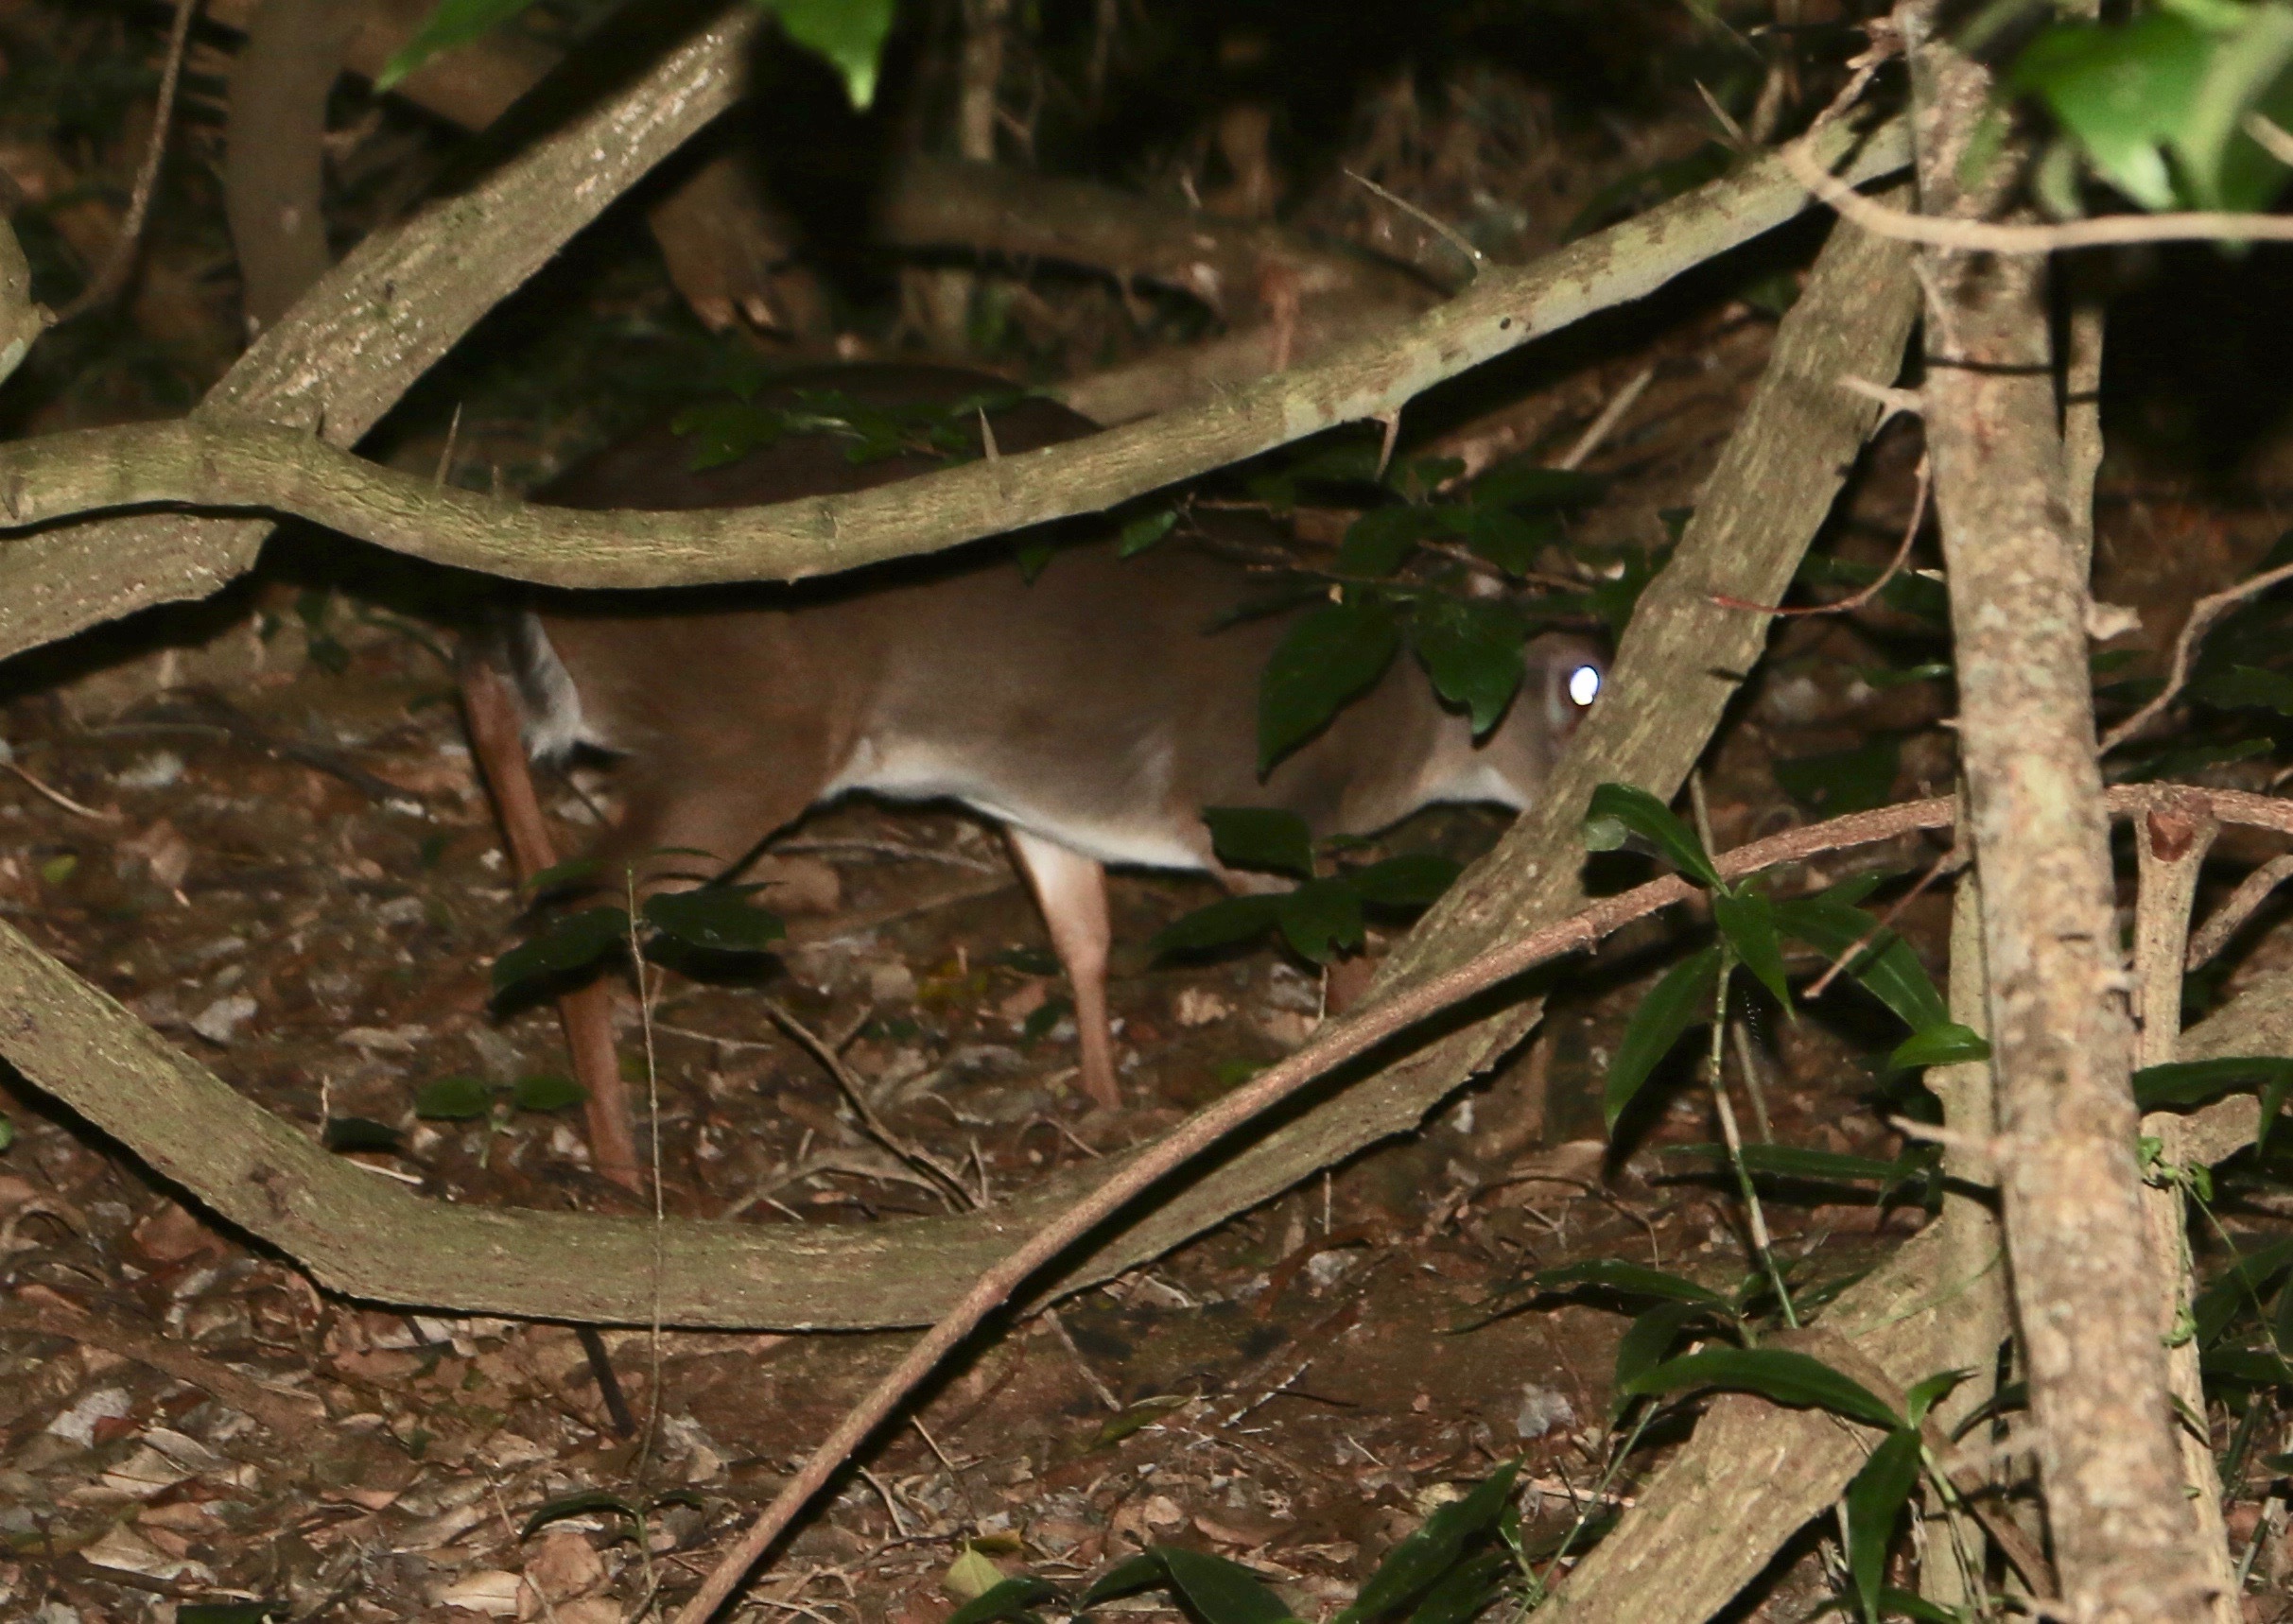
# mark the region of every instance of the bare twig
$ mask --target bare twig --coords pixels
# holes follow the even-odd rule
[[[167,141],[190,27],[200,0],[177,0],[150,135],[119,233],[100,271],[77,296],[55,313],[54,324],[61,324],[113,299],[127,283],[134,263]]]
[[[1467,260],[1472,274],[1477,276],[1486,262],[1486,256],[1454,227],[1365,176],[1349,167],[1344,170],[1346,178],[1363,186],[1382,200],[1411,216],[1433,232]]]
[[[1881,936],[1888,932],[1910,904],[1925,891],[1934,881],[1965,866],[1970,856],[1962,841],[1937,858],[1910,890],[1877,919],[1872,927],[1842,953],[1806,990],[1805,998],[1818,998],[1842,971],[1858,958]]]
[[[2262,573],[2225,591],[2200,598],[2194,605],[2177,640],[2166,683],[2162,692],[2103,736],[2099,749],[2107,752],[2140,733],[2177,698],[2186,682],[2197,645],[2216,618],[2232,607],[2293,577],[2293,563]]]
[[[5,761],[0,765],[43,797],[65,811],[78,817],[101,823],[120,822],[122,815],[116,811],[106,811],[87,806],[43,782],[13,761]]]
[[[1798,616],[1853,612],[1873,600],[1904,567],[1923,523],[1931,488],[1930,463],[1922,455],[1917,470],[1914,505],[1897,551],[1885,568],[1869,584],[1845,598],[1818,605],[1797,607],[1754,604],[1727,595],[1713,595],[1711,600],[1722,607],[1776,616]]]
[[[2213,959],[2279,886],[2293,873],[2293,853],[2275,857],[2252,872],[2190,938],[2183,968],[2192,972]]]
[[[1564,471],[1574,471],[1604,443],[1624,416],[1638,402],[1654,379],[1656,368],[1652,365],[1646,367],[1617,391],[1572,447],[1554,466]]]
[[[761,1001],[772,1020],[813,1056],[836,1083],[867,1132],[889,1151],[925,1176],[953,1211],[968,1210],[978,1203],[953,1169],[889,1127],[872,1106],[860,1080],[844,1063],[837,1046],[819,1037],[779,1001],[768,997]]]
[[[1894,209],[1865,197],[1815,163],[1796,142],[1775,148],[1785,168],[1813,194],[1844,217],[1875,235],[1948,250],[2012,255],[2041,255],[2085,248],[2179,241],[2293,242],[2293,217],[2227,211],[2186,211],[2140,216],[2112,216],[2044,225],[1949,218]]]

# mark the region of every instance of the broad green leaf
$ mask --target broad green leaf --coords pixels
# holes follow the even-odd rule
[[[785,935],[785,926],[777,917],[750,904],[745,894],[752,888],[712,885],[679,892],[659,892],[647,899],[641,909],[645,922],[665,935],[692,947],[710,952],[753,953],[764,951]]]
[[[1301,956],[1316,963],[1328,963],[1343,951],[1359,949],[1366,941],[1361,896],[1347,880],[1341,878],[1313,879],[1278,897],[1277,922],[1288,943]]]
[[[1647,1079],[1688,1029],[1711,1020],[1723,951],[1713,944],[1673,967],[1655,986],[1634,1012],[1608,1070],[1604,1097],[1604,1121],[1610,1133]]]
[[[1503,509],[1475,507],[1466,510],[1463,539],[1469,551],[1515,578],[1523,577],[1536,568],[1539,557],[1546,548],[1564,544],[1567,536],[1558,518],[1550,513],[1519,514]]]
[[[2173,173],[2163,149],[2191,113],[2208,70],[2213,42],[2208,32],[2181,16],[2159,10],[2125,25],[2058,24],[2034,38],[2013,65],[2010,84],[2041,99],[2067,131],[2080,143],[2097,172],[2142,207],[2154,211],[2173,208],[2178,203]]]
[[[2293,1239],[2273,1242],[2244,1255],[2204,1286],[2193,1300],[2192,1310],[2197,1343],[2203,1350],[2215,1342],[2242,1309],[2257,1307],[2293,1265]]]
[[[1203,952],[1226,947],[1256,937],[1276,924],[1279,914],[1281,897],[1272,894],[1251,894],[1226,897],[1181,917],[1156,933],[1148,945],[1151,953],[1156,957],[1176,953]]]
[[[568,859],[540,870],[521,883],[520,889],[531,894],[537,895],[578,881],[593,878],[600,872],[600,865],[597,858],[584,856]]]
[[[1259,770],[1262,778],[1283,755],[1319,731],[1346,701],[1373,684],[1385,671],[1398,647],[1399,634],[1391,612],[1381,601],[1364,600],[1329,604],[1299,618],[1277,646],[1261,679],[1258,718]]]
[[[1881,691],[1923,682],[1946,679],[1954,675],[1954,667],[1946,661],[1928,661],[1902,667],[1868,667],[1860,669],[1856,674],[1869,687]]]
[[[1727,1298],[1685,1277],[1619,1260],[1596,1259],[1539,1270],[1529,1277],[1528,1285],[1537,1291],[1556,1291],[1578,1286],[1597,1287],[1628,1297],[1641,1297],[1675,1302],[1734,1318],[1734,1307]]]
[[[2293,1388],[2293,1366],[2273,1350],[2223,1348],[2209,1350],[2200,1356],[2200,1372],[2210,1389],[2214,1382],[2226,1382],[2252,1388]]]
[[[2190,683],[2187,692],[2192,699],[2219,709],[2267,709],[2284,716],[2293,716],[2293,676],[2250,665],[2240,664],[2203,673]]]
[[[1411,641],[1442,700],[1467,711],[1475,736],[1484,734],[1498,722],[1520,687],[1524,670],[1522,647],[1526,630],[1519,615],[1503,601],[1438,596],[1418,600],[1411,618]]]
[[[1455,1564],[1431,1587],[1408,1615],[1406,1624],[1468,1624],[1499,1597],[1516,1569],[1509,1550],[1494,1549],[1480,1552]]]
[[[1627,835],[1639,836],[1685,877],[1714,890],[1724,882],[1695,834],[1650,792],[1633,786],[1610,782],[1597,786],[1588,804],[1585,839],[1588,847],[1598,852],[1621,848]]]
[[[1379,578],[1389,576],[1402,564],[1430,531],[1433,522],[1423,509],[1399,503],[1365,511],[1350,525],[1335,557],[1336,572],[1344,576]]]
[[[428,1120],[467,1120],[484,1116],[491,1108],[493,1092],[483,1080],[470,1076],[459,1075],[434,1080],[416,1091],[413,1109],[418,1118]]]
[[[1918,1033],[1950,1023],[1949,1009],[1910,947],[1893,930],[1882,927],[1870,914],[1829,895],[1783,900],[1775,905],[1778,925],[1783,934],[1804,942],[1834,959],[1868,936],[1869,941],[1848,965],[1848,973]]]
[[[1690,1325],[1708,1317],[1711,1310],[1693,1302],[1674,1301],[1660,1303],[1637,1316],[1619,1340],[1613,1370],[1612,1387],[1616,1394],[1615,1407],[1619,1417],[1629,1400],[1623,1396],[1634,1381],[1661,1365]]]
[[[1149,548],[1168,535],[1177,523],[1178,514],[1174,509],[1165,509],[1130,519],[1120,527],[1117,550],[1119,557],[1127,559]]]
[[[2293,1078],[2293,1058],[2263,1057],[2232,1057],[2166,1063],[2139,1069],[2132,1076],[2134,1100],[2142,1111],[2202,1105],[2230,1093],[2263,1088]]]
[[[1293,1616],[1286,1605],[1250,1570],[1225,1559],[1175,1546],[1160,1546],[1155,1552],[1173,1584],[1206,1624],[1290,1624]]]
[[[1034,1608],[1061,1595],[1058,1588],[1048,1581],[1032,1575],[999,1579],[951,1613],[945,1624],[999,1624],[1005,1620],[1029,1618]],[[992,1572],[997,1571],[985,1557],[968,1547],[958,1563],[974,1558]]]
[[[1208,807],[1201,812],[1218,859],[1231,867],[1284,873],[1302,880],[1314,877],[1312,833],[1304,820],[1293,812],[1277,808]]]
[[[1561,510],[1585,506],[1601,498],[1607,487],[1607,480],[1597,475],[1532,465],[1524,460],[1506,464],[1487,473],[1473,483],[1468,493],[1472,506],[1487,509]]]
[[[1038,579],[1052,560],[1056,548],[1049,542],[1037,540],[1022,543],[1015,548],[1013,556],[1024,583],[1031,585]]]
[[[1167,1580],[1165,1568],[1155,1554],[1149,1552],[1129,1558],[1118,1564],[1095,1580],[1075,1601],[1075,1610],[1079,1614],[1108,1600],[1129,1596],[1162,1585]]]
[[[1427,853],[1400,855],[1347,872],[1345,877],[1365,903],[1385,907],[1412,908],[1429,906],[1447,890],[1463,870],[1453,859]]]
[[[1914,1427],[1920,1425],[1934,1405],[1973,1373],[1971,1369],[1954,1369],[1937,1373],[1913,1385],[1906,1392],[1906,1417]]]
[[[2263,153],[2242,128],[2248,113],[2283,82],[2288,64],[2293,64],[2293,5],[2261,4],[2237,9],[2238,25],[2215,36],[2202,81],[2174,134],[2173,149],[2193,201],[2202,209],[2249,210],[2266,206],[2282,185],[2286,169]],[[2232,163],[2232,154],[2244,155],[2246,163]]]
[[[1715,925],[1737,958],[1788,1012],[1794,1010],[1772,902],[1763,892],[1746,888],[1741,890],[1718,890],[1711,893]]]
[[[843,78],[852,106],[864,112],[872,103],[882,52],[894,21],[895,0],[753,0],[763,9],[776,15],[790,41],[823,58]]]
[[[437,54],[472,42],[525,9],[533,0],[443,0],[413,36],[387,60],[373,83],[376,92],[388,91]]]
[[[1871,809],[1890,801],[1900,761],[1900,741],[1881,736],[1852,749],[1773,762],[1772,770],[1780,786],[1812,811],[1829,817]]]
[[[586,1091],[569,1077],[554,1073],[543,1073],[519,1078],[512,1089],[512,1102],[516,1110],[533,1112],[550,1112],[582,1102],[587,1097]]]
[[[994,1593],[1008,1581],[1002,1572],[987,1555],[967,1542],[950,1563],[942,1579],[943,1587],[965,1604],[965,1608]]]
[[[1920,1476],[1922,1443],[1917,1431],[1906,1429],[1895,1431],[1877,1446],[1848,1488],[1845,1497],[1849,1567],[1867,1624],[1877,1624],[1887,1552],[1901,1514]]]
[[[1912,1034],[1890,1053],[1889,1067],[1903,1070],[1961,1063],[1988,1059],[1991,1051],[1987,1040],[1963,1024],[1947,1021]]]
[[[1461,476],[1467,467],[1463,458],[1452,457],[1429,457],[1410,459],[1396,466],[1388,475],[1387,485],[1414,502],[1422,502],[1440,487]]]
[[[590,966],[626,942],[629,922],[625,910],[613,907],[598,907],[554,920],[540,933],[497,958],[492,969],[492,985],[497,994],[531,980],[567,973]]]
[[[1519,1469],[1518,1462],[1507,1462],[1465,1497],[1436,1509],[1420,1528],[1399,1541],[1359,1592],[1354,1602],[1335,1615],[1329,1624],[1362,1624],[1392,1612],[1429,1588],[1454,1565],[1468,1541],[1494,1527],[1508,1506]]]
[[[1892,1432],[1902,1422],[1889,1406],[1859,1383],[1811,1356],[1792,1349],[1763,1348],[1711,1348],[1672,1360],[1646,1373],[1631,1385],[1634,1395],[1669,1392],[1695,1387],[1716,1387],[1752,1391],[1783,1406],[1821,1408]]]
[[[371,1119],[357,1116],[334,1116],[326,1119],[322,1127],[321,1144],[332,1152],[371,1151],[395,1152],[400,1149],[401,1137],[395,1129]]]
[[[670,432],[687,441],[687,469],[702,472],[734,463],[756,450],[774,444],[791,429],[790,414],[782,408],[741,401],[698,401],[679,410],[670,420]]]

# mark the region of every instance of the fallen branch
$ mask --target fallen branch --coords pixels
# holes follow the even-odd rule
[[[476,496],[366,463],[302,431],[224,422],[207,411],[180,423],[78,431],[0,447],[0,507],[10,527],[29,528],[108,509],[169,504],[289,512],[409,555],[565,587],[610,587],[797,579],[904,556],[1106,507],[1349,422],[1390,417],[1426,388],[1598,311],[1642,297],[1682,271],[1782,223],[1805,196],[1774,162],[1763,162],[1572,245],[1522,270],[1485,275],[1462,295],[1396,331],[1348,344],[1329,357],[1203,405],[1047,450],[975,463],[859,492],[752,509],[662,514],[574,512]],[[1856,176],[1885,175],[1905,160],[1901,126],[1887,125],[1852,147]],[[1848,151],[1854,138],[1840,130],[1833,146]]]

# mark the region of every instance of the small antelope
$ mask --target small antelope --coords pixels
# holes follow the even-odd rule
[[[1274,806],[1298,813],[1318,836],[1372,833],[1435,801],[1527,806],[1599,681],[1595,653],[1579,639],[1548,636],[1529,645],[1530,676],[1506,716],[1481,740],[1436,700],[1424,675],[1402,661],[1261,779],[1255,768],[1258,681],[1292,616],[1233,617],[1253,589],[1243,565],[1177,535],[1130,559],[1118,558],[1109,525],[1082,520],[1031,582],[1000,541],[794,586],[538,598],[511,620],[495,648],[516,692],[526,750],[544,760],[592,748],[617,757],[626,810],[596,853],[611,872],[632,864],[641,892],[689,878],[697,850],[728,872],[813,805],[855,790],[903,801],[952,798],[1004,824],[1074,992],[1084,1091],[1102,1106],[1120,1103],[1106,1013],[1106,864],[1207,871],[1238,889],[1258,883],[1219,864],[1200,815],[1205,806]],[[935,462],[913,453],[856,464],[832,432],[792,433],[727,465],[694,471],[691,442],[659,427],[612,449],[541,492],[541,500],[573,507],[673,509],[756,504],[859,489],[929,471]],[[866,406],[952,406],[1003,386],[948,369],[881,366],[828,369],[787,380],[766,402],[824,389]],[[994,450],[1018,452],[1090,434],[1093,423],[1046,400],[1024,400],[992,418]],[[1256,522],[1211,513],[1211,526],[1248,539]],[[972,452],[981,449],[976,417],[964,426]]]

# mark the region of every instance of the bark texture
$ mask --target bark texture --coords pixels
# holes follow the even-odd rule
[[[2074,541],[2049,331],[2046,261],[1928,251],[1925,417],[1948,573],[1972,842],[1982,874],[1989,1015],[2004,1131],[2000,1185],[2041,1479],[2067,1609],[2081,1620],[2189,1619],[2210,1604],[2212,1583],[2199,1561],[2167,1398],[2165,1358],[2152,1316],[2130,1302],[2128,1285],[2147,1271],[2130,1083],[2132,1049],[2091,700],[2084,572]],[[1990,163],[1977,193],[1961,188],[1968,144],[1990,107],[1991,77],[1937,34],[1933,3],[1899,9],[1912,54],[1914,136],[1922,206],[1931,215],[1988,218],[2021,171],[2010,158]]]
[[[359,0],[262,0],[249,23],[248,37],[230,72],[224,183],[226,214],[241,271],[243,310],[250,337],[273,326],[332,265],[321,205],[326,102],[360,15]]]

